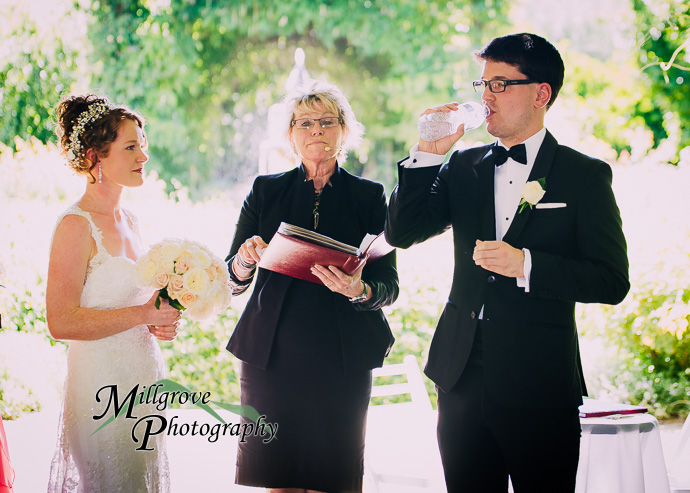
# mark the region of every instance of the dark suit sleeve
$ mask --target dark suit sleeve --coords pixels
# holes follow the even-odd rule
[[[386,219],[385,233],[388,243],[396,247],[405,248],[442,233],[450,227],[451,221],[448,200],[448,179],[450,171],[448,165],[417,168],[406,168],[399,163],[398,167],[399,179],[398,185],[392,193]]]
[[[371,263],[366,264],[362,273],[362,279],[371,287],[372,295],[370,299],[364,302],[352,304],[353,308],[358,311],[373,311],[392,304],[397,299],[399,292],[399,282],[396,264],[397,260],[395,249],[393,251]],[[368,229],[370,233],[375,234],[383,230],[386,216],[386,200],[384,188],[378,183],[371,200],[369,223]]]
[[[567,257],[531,250],[532,266],[530,277],[530,296],[560,299],[573,302],[617,304],[623,300],[629,290],[627,247],[622,228],[620,213],[611,187],[612,181],[612,171],[608,164],[598,161],[585,178],[577,207],[575,220],[576,228],[575,236],[577,256]]]
[[[246,280],[240,280],[235,276],[231,266],[235,256],[243,243],[249,238],[259,233],[259,211],[258,200],[260,185],[258,177],[254,182],[251,190],[244,201],[239,216],[233,241],[228,255],[225,259],[227,263],[234,295],[240,294],[246,290],[252,282],[255,270],[251,277]]]

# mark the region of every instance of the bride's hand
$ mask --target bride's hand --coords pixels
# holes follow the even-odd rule
[[[156,299],[159,295],[159,291],[156,291],[147,303],[143,305],[146,319],[145,319],[144,323],[148,325],[161,326],[171,325],[180,320],[181,314],[180,310],[170,306],[167,300],[162,299],[158,308],[155,307],[155,303]]]
[[[179,321],[178,321],[170,325],[148,325],[150,333],[160,340],[168,342],[174,341],[178,334],[179,326]]]

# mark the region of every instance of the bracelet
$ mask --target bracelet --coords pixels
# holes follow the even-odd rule
[[[246,270],[254,270],[256,267],[256,263],[250,263],[243,260],[239,254],[238,253],[235,257],[240,267],[241,267]]]
[[[367,298],[368,294],[368,286],[364,281],[360,280],[360,283],[361,281],[363,287],[363,291],[360,295],[349,298],[349,301],[353,303],[359,303],[363,301]]]

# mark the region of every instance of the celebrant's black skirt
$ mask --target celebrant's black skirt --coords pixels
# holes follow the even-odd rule
[[[333,294],[322,286],[304,281],[294,281],[284,304],[268,368],[264,371],[243,363],[241,367],[241,403],[255,408],[267,423],[278,423],[277,435],[268,443],[264,443],[266,436],[248,436],[246,443],[239,443],[236,476],[236,484],[274,488],[300,488],[332,493],[361,492],[362,488],[366,416],[371,392],[371,370],[344,376],[338,328],[330,301]]]

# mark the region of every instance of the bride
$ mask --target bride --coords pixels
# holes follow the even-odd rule
[[[48,492],[169,492],[169,472],[163,432],[149,440],[146,450],[141,450],[132,429],[135,420],[122,416],[95,432],[115,412],[109,409],[111,396],[98,389],[117,389],[121,404],[134,387],[140,390],[164,377],[162,356],[156,340],[173,341],[177,334],[180,312],[164,302],[157,310],[154,305],[157,293],[147,288],[138,288],[135,261],[143,252],[135,216],[119,206],[122,187],[135,187],[143,184],[143,168],[148,159],[143,118],[130,109],[113,105],[105,98],[94,95],[67,97],[60,102],[57,111],[59,142],[67,156],[69,166],[87,177],[86,190],[81,199],[60,216],[54,233],[50,256],[46,299],[48,328],[55,339],[70,341],[64,404],[58,432],[57,448],[52,462]],[[133,415],[161,414],[153,405],[143,404],[134,408]]]

